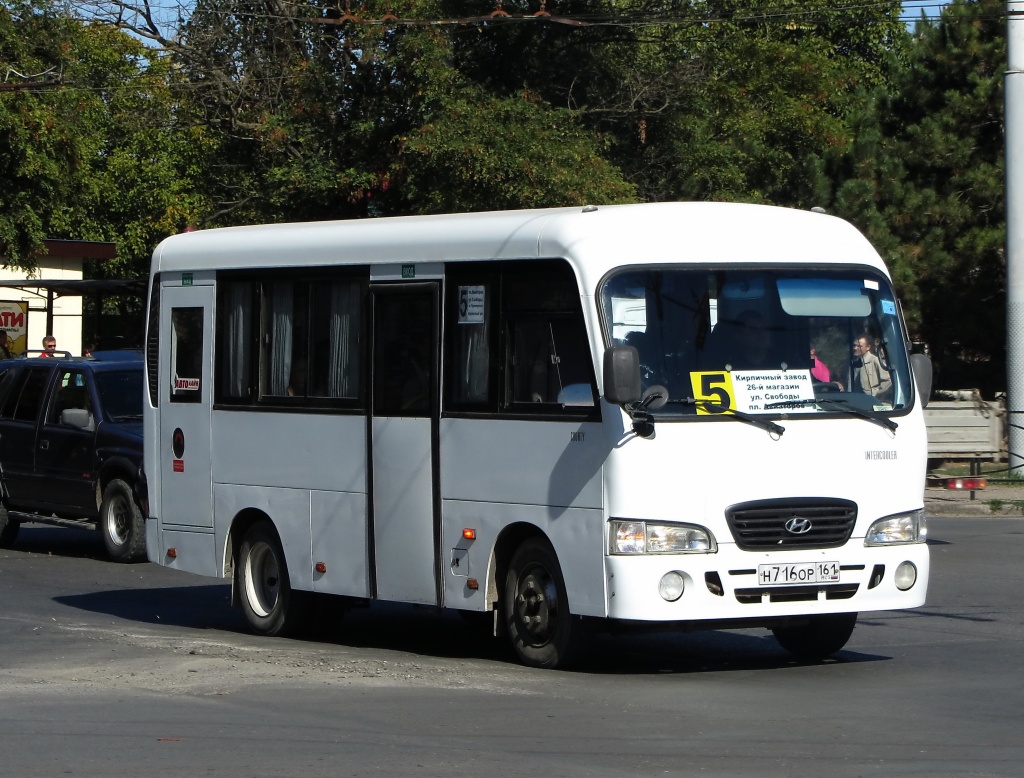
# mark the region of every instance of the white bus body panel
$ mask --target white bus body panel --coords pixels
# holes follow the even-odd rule
[[[488,578],[494,544],[503,528],[519,522],[537,526],[550,540],[559,558],[573,612],[582,615],[606,615],[603,551],[605,534],[602,507],[602,467],[607,452],[600,423],[471,419],[441,419],[442,552],[446,605],[481,610],[486,608],[484,585]],[[476,530],[476,540],[466,541],[461,535],[466,527]],[[467,578],[477,578],[481,588],[476,592],[467,588]]]
[[[432,422],[429,418],[372,417],[373,448],[373,515],[377,596],[383,599],[437,605],[437,588],[434,556]]]
[[[227,529],[242,510],[257,509],[272,519],[280,537],[294,588],[363,597],[369,595],[366,507],[366,419],[360,416],[335,414],[321,415],[220,410],[213,413],[216,507],[219,552],[223,557]],[[326,573],[317,573],[314,568],[317,561],[326,565]]]

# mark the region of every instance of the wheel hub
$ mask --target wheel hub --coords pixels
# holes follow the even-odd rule
[[[525,572],[520,578],[515,603],[516,617],[521,625],[524,636],[528,636],[533,645],[541,645],[549,641],[558,615],[557,591],[551,578],[544,569],[537,568]]]

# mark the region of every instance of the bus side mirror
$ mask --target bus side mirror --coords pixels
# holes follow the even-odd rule
[[[631,346],[619,345],[607,348],[604,355],[603,378],[605,399],[612,404],[626,405],[638,402],[641,396],[640,366],[637,349]]]
[[[916,386],[921,400],[922,408],[927,407],[932,388],[932,381],[933,369],[931,360],[927,355],[918,353],[910,354],[910,360]]]

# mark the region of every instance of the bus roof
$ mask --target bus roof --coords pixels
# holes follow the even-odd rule
[[[619,266],[641,264],[732,264],[765,263],[862,264],[885,270],[881,259],[861,233],[844,220],[816,212],[751,204],[699,202],[577,207],[231,227],[178,234],[163,241],[154,252],[152,271],[163,272],[313,266],[398,264],[496,259],[567,258],[577,270],[582,288],[591,290],[606,273]]]

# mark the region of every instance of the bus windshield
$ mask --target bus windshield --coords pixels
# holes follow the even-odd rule
[[[763,414],[869,413],[873,415],[907,408],[912,400],[912,380],[895,296],[886,277],[867,268],[704,268],[650,267],[625,269],[610,276],[602,285],[600,296],[607,343],[634,346],[638,351],[643,389],[654,388],[668,400],[653,413],[658,418],[733,412]]]

